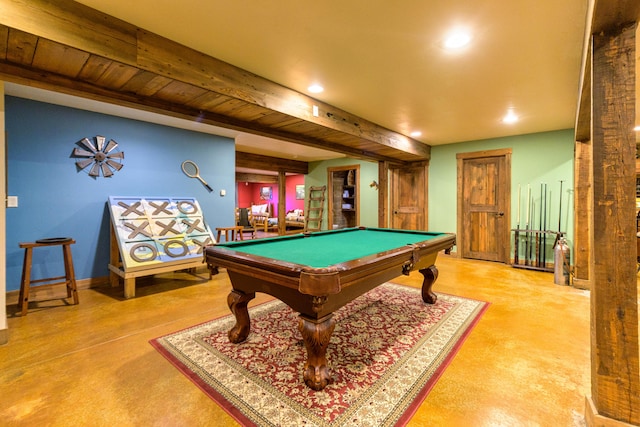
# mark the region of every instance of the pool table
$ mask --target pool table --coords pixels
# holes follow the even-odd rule
[[[239,343],[246,339],[250,330],[250,321],[247,305],[257,292],[267,293],[279,299],[300,314],[299,327],[307,352],[303,376],[307,386],[315,390],[321,390],[332,381],[325,353],[336,322],[332,318],[335,311],[360,295],[397,276],[418,270],[423,274],[422,297],[426,303],[434,304],[437,297],[431,290],[438,273],[434,263],[440,250],[449,251],[455,243],[455,234],[375,228],[358,227],[323,232],[307,233],[246,241],[230,242],[207,247],[205,251],[205,261],[213,272],[219,267],[226,268],[233,288],[228,297],[228,304],[237,321],[228,334],[230,342]]]

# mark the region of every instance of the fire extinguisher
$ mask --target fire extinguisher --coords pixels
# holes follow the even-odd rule
[[[554,283],[558,285],[570,285],[570,249],[565,238],[561,235],[558,239],[554,248]]]

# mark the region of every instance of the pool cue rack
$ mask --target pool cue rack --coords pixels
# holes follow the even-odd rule
[[[514,242],[513,259],[512,267],[549,272],[554,272],[553,260],[554,252],[554,248],[557,241],[565,233],[561,232],[546,230],[520,229],[512,229]],[[551,257],[551,264],[547,261]]]

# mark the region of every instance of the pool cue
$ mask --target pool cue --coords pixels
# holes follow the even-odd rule
[[[535,201],[535,197],[532,193],[531,206],[531,220],[530,224],[531,230],[531,235],[530,246],[531,244],[530,253],[531,261],[530,265],[535,266],[536,263],[535,258],[535,250],[537,234],[535,231],[535,218],[536,208]]]
[[[530,209],[530,221],[529,225],[530,235],[528,242],[529,248],[528,250],[529,254],[529,265],[534,266],[534,241],[535,235],[534,231],[535,215],[535,202],[533,196],[531,196]]]
[[[563,180],[560,180],[560,190],[559,207],[559,211],[558,228],[558,232],[560,236],[562,234],[561,229],[561,222],[562,202],[562,188]]]
[[[541,249],[540,245],[541,241],[542,221],[542,213],[543,205],[542,201],[543,193],[543,185],[541,182],[540,199],[540,214],[538,219],[539,225],[538,233],[536,233],[536,261],[538,268],[541,263]]]
[[[521,188],[520,184],[518,184],[518,188],[517,197],[518,201],[517,208],[517,227],[515,228],[519,229],[520,223],[520,208],[521,192]]]
[[[525,265],[529,265],[529,230],[530,208],[530,197],[531,193],[530,184],[528,184],[527,195],[526,213],[525,234]]]
[[[520,216],[520,207],[521,191],[521,187],[518,183],[517,200],[517,225],[514,234],[514,264],[517,265],[519,264],[519,238]]]
[[[547,217],[547,185],[545,182],[544,187],[544,224],[543,245],[543,255],[542,253],[543,268],[546,267],[546,239]]]

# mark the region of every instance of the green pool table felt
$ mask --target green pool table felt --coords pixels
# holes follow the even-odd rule
[[[304,265],[314,268],[322,268],[398,248],[403,246],[425,241],[442,235],[442,233],[420,232],[401,230],[370,228],[362,229],[356,228],[342,229],[342,230],[312,233],[306,237],[302,234],[247,241],[230,242],[218,245],[243,253]]]

